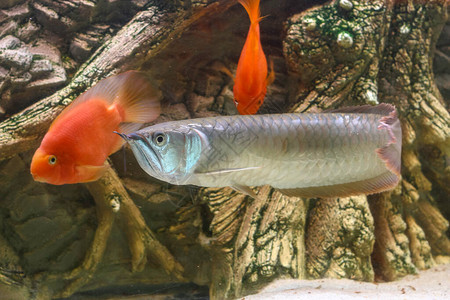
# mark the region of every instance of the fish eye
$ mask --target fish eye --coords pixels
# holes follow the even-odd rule
[[[166,135],[162,133],[155,133],[154,136],[154,140],[155,144],[159,146],[163,146],[166,142]]]
[[[235,106],[236,105],[238,105],[240,103],[236,100],[238,99],[234,99]]]
[[[48,163],[51,165],[55,165],[57,161],[57,160],[56,156],[52,155],[51,154],[48,158]]]

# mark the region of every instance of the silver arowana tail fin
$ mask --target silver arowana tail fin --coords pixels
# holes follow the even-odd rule
[[[390,140],[387,145],[383,147],[376,150],[381,159],[385,162],[387,167],[390,171],[400,177],[401,171],[401,157],[402,135],[401,125],[399,119],[398,119],[396,110],[394,109],[390,114],[380,119],[380,123],[377,129],[384,129],[389,132]]]
[[[378,155],[384,162],[386,166],[386,171],[377,177],[366,180],[359,181],[342,184],[327,186],[290,189],[282,189],[281,192],[289,196],[306,197],[318,197],[325,198],[346,197],[354,195],[378,193],[389,190],[395,187],[400,179],[401,169],[401,155],[402,135],[401,126],[395,107],[389,104],[384,103],[376,106],[371,106],[347,107],[339,109],[327,111],[324,113],[362,113],[379,114],[380,118],[378,128],[380,130],[387,130],[390,138],[386,145],[375,150]]]

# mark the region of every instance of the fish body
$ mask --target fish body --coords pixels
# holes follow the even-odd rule
[[[238,0],[246,10],[249,16],[251,22],[245,43],[240,56],[236,72],[236,75],[233,89],[236,107],[241,115],[255,114],[262,104],[266,94],[267,85],[273,81],[274,77],[273,69],[268,77],[266,56],[263,51],[260,39],[260,28],[259,23],[261,19],[259,7],[260,0]]]
[[[64,184],[86,182],[97,180],[105,170],[105,162],[107,157],[118,150],[123,145],[123,140],[114,133],[114,131],[129,132],[137,130],[142,123],[152,121],[160,114],[160,93],[148,80],[143,74],[135,71],[129,71],[103,80],[73,101],[53,122],[33,157],[30,170],[35,180],[57,185]]]
[[[172,184],[184,185],[189,184],[206,187],[234,187],[238,190],[247,190],[249,186],[271,185],[287,195],[310,197],[341,197],[359,194],[369,194],[391,189],[397,184],[400,177],[401,129],[394,106],[382,104],[375,107],[365,106],[327,113],[311,114],[284,114],[237,116],[226,116],[169,122],[148,127],[129,135],[121,135],[128,141],[140,165],[149,175]]]

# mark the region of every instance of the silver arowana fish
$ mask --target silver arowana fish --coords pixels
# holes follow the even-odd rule
[[[401,127],[394,106],[386,103],[375,106],[348,107],[324,113],[222,116],[167,122],[148,127],[128,135],[120,134],[129,144],[140,166],[150,175],[160,180],[178,185],[193,185],[205,187],[222,187],[229,186],[253,196],[250,186],[270,185],[289,196],[316,197],[344,197],[352,195],[377,193],[391,189],[397,185],[400,177],[401,153]]]

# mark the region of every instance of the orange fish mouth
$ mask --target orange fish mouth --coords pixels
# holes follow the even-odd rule
[[[32,176],[34,180],[34,181],[46,183],[47,182],[44,178],[34,174],[32,174]]]

